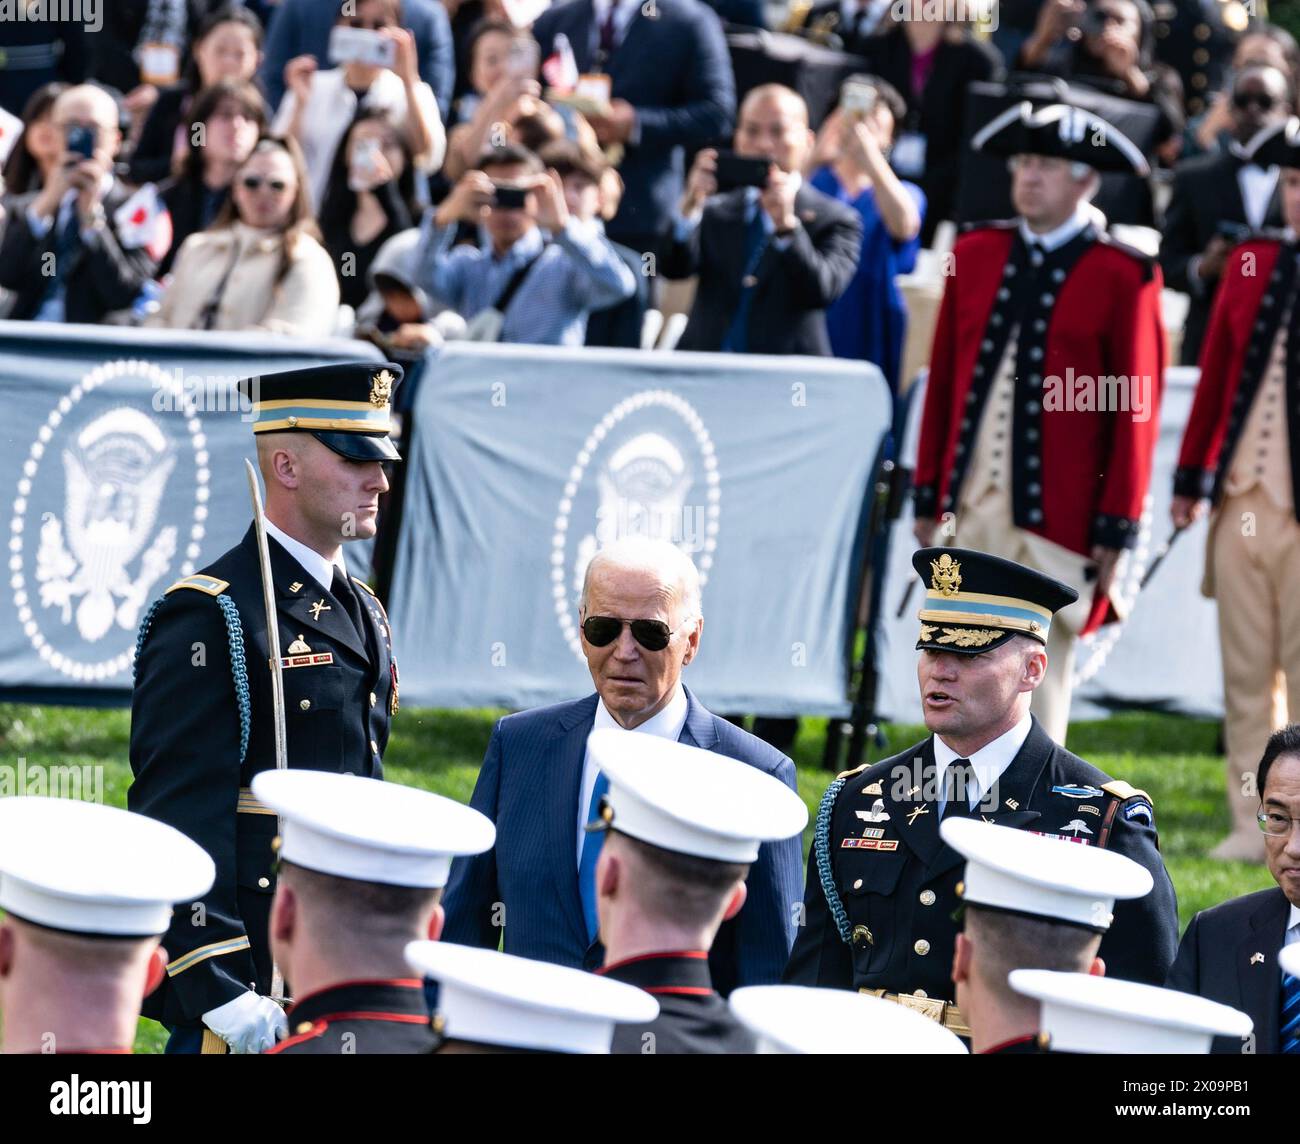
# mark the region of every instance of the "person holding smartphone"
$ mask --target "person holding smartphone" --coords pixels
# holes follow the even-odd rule
[[[429,175],[441,166],[446,150],[445,130],[432,89],[419,76],[414,35],[403,26],[400,0],[360,0],[337,19],[331,39],[331,61],[336,65],[323,70],[315,55],[299,55],[284,66],[286,93],[275,114],[273,132],[294,137],[302,149],[307,166],[310,197],[314,208],[319,208],[339,144],[360,107],[375,107],[387,111],[407,138],[418,171]]]
[[[0,285],[16,294],[9,317],[17,320],[101,322],[112,312],[130,308],[144,283],[155,274],[157,262],[149,247],[149,234],[128,225],[122,210],[132,195],[111,173],[121,140],[117,102],[103,88],[80,84],[59,94],[51,113],[52,125],[62,140],[61,157],[39,191],[12,199],[0,251]]]
[[[879,366],[892,389],[897,392],[907,325],[907,308],[895,282],[898,275],[914,270],[927,198],[916,184],[900,179],[889,166],[888,155],[907,110],[899,93],[884,81],[867,76],[854,76],[845,82],[839,106],[822,125],[812,163],[811,185],[857,212],[862,221],[863,235],[858,268],[846,291],[828,308],[827,321],[833,353],[838,357],[869,361]]]
[[[637,280],[594,220],[579,219],[570,212],[559,173],[546,169],[537,155],[515,144],[489,150],[456,184],[445,200],[426,217],[421,245],[416,258],[416,277],[422,288],[456,310],[471,326],[471,337],[515,343],[582,346],[588,314],[634,296]],[[479,224],[484,237],[480,246],[453,246],[458,223]]]

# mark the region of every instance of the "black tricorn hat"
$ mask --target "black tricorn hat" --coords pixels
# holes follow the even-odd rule
[[[971,139],[971,149],[997,155],[1034,154],[1061,158],[1082,163],[1098,171],[1122,172],[1145,177],[1150,174],[1149,164],[1137,145],[1114,126],[1094,113],[1066,103],[1054,103],[1035,110],[1029,101],[1024,101],[1005,110],[980,129]]]
[[[309,432],[336,453],[355,461],[396,461],[402,458],[390,439],[392,393],[403,377],[402,366],[389,362],[378,363],[366,361],[333,363],[245,378],[238,385],[241,393],[252,405],[254,435],[269,432]]]
[[[1023,635],[1046,644],[1053,614],[1079,599],[1077,591],[1058,580],[1009,560],[974,550],[936,547],[917,550],[912,564],[927,586],[926,597],[918,614],[921,624],[916,648],[973,655],[996,648],[1015,635]]]

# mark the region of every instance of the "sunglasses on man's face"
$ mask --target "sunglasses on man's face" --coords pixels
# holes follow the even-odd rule
[[[628,625],[636,642],[647,650],[655,652],[664,650],[668,645],[675,631],[662,621],[646,619],[626,620],[603,616],[587,617],[582,626],[587,642],[596,647],[605,647],[617,640],[624,625]]]
[[[242,177],[241,182],[242,187],[251,192],[255,192],[261,189],[264,185],[277,194],[285,192],[289,185],[286,181],[278,179],[268,179],[254,175]]]
[[[1236,108],[1246,110],[1253,104],[1264,112],[1272,111],[1277,101],[1270,94],[1259,92],[1240,91],[1234,93],[1232,99]]]

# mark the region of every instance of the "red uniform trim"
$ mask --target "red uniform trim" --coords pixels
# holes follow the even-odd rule
[[[993,1053],[1012,1046],[1036,1041],[1038,1034],[1027,1034],[1022,1036],[1016,1037],[997,1044],[981,1051],[981,1055]]]
[[[697,950],[687,951],[668,951],[654,952],[635,956],[605,965],[595,971],[602,975],[616,968],[648,960],[685,958],[707,960],[709,951]]]
[[[265,1051],[262,1055],[276,1055],[286,1048],[319,1037],[325,1032],[328,1023],[322,1019],[313,1023],[312,1028],[303,1033],[294,1035],[284,1039]]]
[[[703,987],[678,987],[664,986],[662,987],[642,987],[644,992],[655,994],[685,995],[694,996],[708,996],[715,992],[711,989]]]

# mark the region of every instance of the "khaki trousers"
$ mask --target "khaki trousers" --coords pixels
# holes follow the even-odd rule
[[[1017,528],[1012,522],[1012,512],[1008,489],[994,485],[963,504],[955,518],[956,535],[952,543],[1015,561],[1059,579],[1080,591],[1079,601],[1058,613],[1053,619],[1047,645],[1048,664],[1044,681],[1033,693],[1030,709],[1053,739],[1064,746],[1068,730],[1076,648],[1076,634],[1087,620],[1093,589],[1084,577],[1087,559],[1041,537]]]
[[[1252,780],[1270,734],[1300,713],[1300,526],[1291,512],[1278,506],[1258,487],[1225,498],[1212,523],[1209,558],[1212,562],[1224,682],[1228,799],[1235,836],[1257,843],[1262,855],[1262,840],[1255,817],[1260,801]]]

